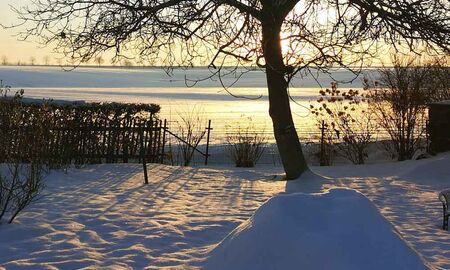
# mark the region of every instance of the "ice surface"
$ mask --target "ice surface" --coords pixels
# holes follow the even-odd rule
[[[193,106],[202,107],[205,124],[208,119],[212,119],[215,136],[224,136],[225,131],[229,130],[234,131],[238,126],[239,121],[245,129],[250,118],[258,131],[264,130],[270,131],[272,126],[268,112],[269,109],[265,73],[261,71],[247,72],[229,91],[235,95],[247,98],[235,98],[224,90],[217,77],[199,82],[195,87],[187,87],[187,79],[199,79],[211,76],[211,72],[205,68],[198,68],[185,70],[176,68],[169,77],[162,69],[156,68],[147,69],[99,68],[93,68],[81,67],[71,71],[65,71],[58,67],[28,67],[0,66],[0,81],[17,89],[23,88],[25,92],[25,97],[64,100],[82,100],[92,102],[102,102],[153,103],[161,105],[161,119],[179,120],[179,115],[193,110]],[[290,95],[297,102],[292,104],[292,108],[294,120],[300,123],[301,131],[308,131],[313,128],[315,132],[319,131],[316,127],[316,121],[304,116],[309,116],[309,102],[316,100],[320,87],[329,87],[332,80],[328,75],[319,74],[320,85],[310,76],[294,82],[290,89]],[[336,79],[346,81],[353,79],[355,75],[347,71],[335,71],[331,74]],[[342,84],[341,89],[362,87],[361,80],[357,79],[351,84]],[[233,76],[227,76],[224,80],[226,85],[232,83],[237,79]],[[171,127],[177,128],[173,123]]]
[[[205,80],[205,78],[211,77],[211,71],[206,68],[174,69],[167,73],[162,68],[136,68],[132,69],[120,68],[103,68],[79,67],[75,69],[55,67],[17,66],[0,66],[0,78],[6,83],[17,87],[52,88],[134,88],[164,87],[166,88],[175,87],[185,87],[188,85],[193,85],[193,81],[199,79],[203,80],[194,85],[197,87],[222,87],[218,77],[217,76]],[[336,70],[331,72],[331,78],[328,74],[312,72],[316,76],[317,81],[310,75],[295,79],[293,83],[293,87],[307,88],[314,87],[319,87],[318,82],[325,87],[329,87],[333,79],[338,81],[347,82],[354,81],[346,86],[362,88],[362,79],[355,80],[355,75],[349,71],[343,70]],[[237,83],[234,74],[222,77],[224,84],[229,85],[233,83],[233,87],[266,87],[266,82],[265,73],[261,70],[248,72],[242,70],[245,73]],[[374,74],[372,69],[368,69],[364,71],[368,74]],[[239,75],[241,70],[237,70]]]

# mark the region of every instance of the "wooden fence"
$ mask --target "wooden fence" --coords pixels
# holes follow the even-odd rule
[[[164,141],[162,137],[163,130],[162,123],[156,116],[159,110],[159,105],[150,104],[91,103],[87,104],[67,103],[61,104],[51,101],[34,103],[24,102],[20,97],[12,99],[4,98],[0,99],[0,163],[21,161],[26,162],[38,157],[51,167],[58,167],[73,164],[83,164],[129,162],[140,162],[144,159],[149,162],[159,162],[163,155]]]
[[[186,134],[177,134],[177,131],[169,129],[168,122],[159,120],[157,116],[160,109],[158,105],[150,104],[89,103],[79,103],[47,101],[29,101],[17,96],[13,98],[0,97],[0,163],[21,162],[26,163],[38,159],[50,168],[58,168],[75,165],[109,163],[142,163],[146,171],[146,163],[166,163],[173,154],[172,143],[176,144],[179,149],[183,147],[193,154],[199,154],[203,156],[205,165],[208,165],[210,135],[212,129],[210,120],[204,134],[206,138],[206,151],[199,150],[199,142],[194,143],[185,138]]]
[[[161,121],[153,118],[146,120],[133,119],[127,126],[109,126],[94,122],[87,123],[83,126],[73,127],[46,127],[41,133],[36,126],[23,126],[9,131],[16,135],[3,137],[10,141],[3,141],[4,145],[10,146],[4,149],[3,159],[19,158],[24,160],[33,154],[29,151],[36,151],[35,148],[26,146],[32,144],[32,140],[40,135],[44,146],[40,149],[43,153],[43,157],[50,165],[79,164],[116,163],[141,162],[144,158],[148,162],[155,163],[160,161],[163,154],[164,142],[162,136],[163,129]],[[4,162],[8,160],[0,160]]]

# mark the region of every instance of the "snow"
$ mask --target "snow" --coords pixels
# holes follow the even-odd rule
[[[442,101],[433,103],[434,104],[446,105],[450,105],[450,100],[446,100]]]
[[[356,246],[359,240],[354,236],[362,234],[394,245],[393,254],[403,254],[408,262],[414,263],[414,253],[408,246],[417,251],[431,269],[450,269],[450,233],[442,230],[442,206],[438,198],[439,191],[450,187],[450,153],[423,160],[358,166],[314,167],[299,180],[286,182],[273,180],[283,171],[279,167],[262,166],[251,169],[241,169],[226,167],[175,167],[160,165],[149,165],[150,184],[144,187],[141,165],[131,164],[90,165],[79,169],[71,168],[67,172],[53,171],[47,178],[43,197],[20,215],[14,224],[0,224],[0,269],[76,269],[80,268],[97,269],[198,269],[212,259],[210,252],[237,227],[241,228],[256,220],[251,218],[257,209],[268,200],[267,205],[278,205],[280,213],[268,212],[262,208],[256,213],[277,217],[270,226],[303,226],[298,235],[289,235],[289,239],[297,239],[303,235],[319,239],[322,232],[347,235],[343,244]],[[320,250],[325,263],[340,251],[346,263],[357,264],[360,257],[379,257],[378,253],[365,253],[363,248],[355,255],[346,251],[347,247],[334,250],[331,245]],[[325,192],[334,188],[351,188],[360,193],[344,193],[333,196]],[[365,222],[378,224],[351,229],[353,234],[337,229]],[[311,201],[304,214],[293,211],[304,206],[298,201]],[[353,214],[353,219],[338,219],[335,215],[343,215],[351,211],[359,211]],[[297,214],[308,215],[311,220],[294,222]],[[284,236],[282,229],[277,229],[272,236]],[[420,268],[423,264],[417,260],[413,267]],[[340,212],[330,205],[341,204]],[[250,255],[252,249],[247,247],[244,254]],[[395,256],[386,256],[389,262],[393,262]],[[329,205],[326,209],[318,208],[321,204]],[[277,257],[267,255],[271,260],[276,261]],[[371,264],[359,269],[370,269]],[[262,244],[255,243],[252,248],[258,247]],[[319,214],[319,209],[328,215]]]
[[[355,166],[318,167],[314,168],[314,178],[310,176],[302,181],[292,181],[287,183],[286,191],[292,193],[301,191],[311,193],[322,192],[334,187],[345,187],[355,189],[362,193],[374,203],[384,217],[399,231],[400,235],[432,265],[432,269],[450,269],[450,232],[442,230],[442,205],[438,198],[439,192],[450,187],[450,153],[445,153],[432,158],[420,160]]]
[[[0,224],[0,268],[13,269],[77,269],[85,267],[92,269],[170,269],[195,268],[206,254],[209,246],[217,243],[237,226],[251,216],[260,205],[273,195],[284,190],[284,182],[275,183],[257,180],[269,178],[270,174],[257,171],[248,171],[202,168],[187,168],[153,165],[149,168],[150,182],[149,186],[144,186],[141,166],[121,164],[88,166],[80,169],[71,169],[67,172],[54,172],[48,176],[44,197],[24,212],[14,224]]]
[[[333,269],[337,270],[366,269],[391,269],[395,270],[406,269],[426,269],[419,256],[399,237],[391,224],[383,218],[370,201],[360,193],[350,189],[333,189],[328,192],[314,195],[299,193],[276,196],[259,208],[251,219],[241,225],[213,250],[205,265],[205,269],[244,269],[248,270],[279,269]]]
[[[195,84],[196,88],[201,87],[220,87],[222,86],[217,76],[210,79],[212,72],[206,68],[190,68],[188,69],[176,68],[168,72],[161,68],[112,68],[79,67],[75,69],[69,67],[65,68],[57,67],[33,66],[0,66],[0,79],[3,79],[5,83],[16,87],[25,88],[31,87],[36,88],[137,88],[156,87],[171,88],[173,87],[184,88],[188,85],[194,85],[188,80],[203,80]],[[305,76],[294,79],[294,86],[303,88],[307,87],[318,87],[317,81],[323,86],[328,88],[332,81],[353,82],[347,85],[350,87],[362,88],[362,80],[355,80],[355,74],[346,70],[332,70],[330,75],[335,79],[333,80],[328,74],[317,72],[317,80],[310,76]],[[241,71],[245,73],[239,81],[235,83],[236,77],[232,74],[221,78],[225,85],[229,85],[233,84],[234,87],[254,87],[265,88],[266,84],[265,73],[261,70],[249,71],[244,69],[236,71],[239,75]],[[376,70],[372,69],[365,69],[365,73],[374,75]]]

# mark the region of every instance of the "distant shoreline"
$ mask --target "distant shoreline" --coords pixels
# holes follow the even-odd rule
[[[6,65],[0,65],[0,67],[45,67],[68,68],[83,68],[116,69],[189,69],[193,70],[200,69],[211,69],[207,66],[196,66],[192,67],[188,66],[136,66],[101,65],[102,66],[94,65],[41,65],[37,64],[33,65],[29,64],[24,64],[20,65],[14,64],[10,64]],[[356,70],[358,69],[369,70],[383,68],[383,66],[371,66],[367,67],[349,67]],[[249,68],[253,70],[264,70],[257,67],[246,67],[242,66],[237,69],[245,69]],[[339,67],[334,67],[330,70],[342,70],[345,68]],[[233,66],[224,66],[221,68],[236,68]],[[392,67],[385,66],[385,67],[390,68]],[[316,69],[315,67],[310,69]]]

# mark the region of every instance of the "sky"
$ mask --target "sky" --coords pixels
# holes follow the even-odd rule
[[[26,41],[21,41],[17,35],[25,27],[21,27],[13,29],[4,29],[0,26],[0,61],[3,62],[3,57],[7,58],[8,63],[13,64],[17,64],[20,60],[20,63],[25,64],[31,63],[31,58],[34,58],[37,64],[41,64],[45,62],[44,58],[46,57],[50,59],[50,64],[58,64],[58,55],[54,54],[51,47],[44,47],[40,45],[32,40]],[[17,14],[11,10],[10,4],[11,5],[17,8],[26,6],[32,4],[32,0],[0,0],[0,23],[7,26],[18,23]]]
[[[43,47],[36,42],[30,41],[20,41],[17,34],[25,28],[21,27],[12,29],[5,29],[0,26],[0,61],[3,62],[3,57],[7,58],[8,63],[12,64],[16,64],[19,62],[23,64],[28,64],[31,62],[31,58],[34,58],[37,64],[41,64],[45,62],[44,58],[50,58],[50,64],[58,64],[60,56],[52,52],[52,47]],[[17,8],[26,6],[31,4],[33,0],[0,0],[0,23],[7,26],[19,23],[17,16],[11,9],[10,6],[11,5]],[[109,57],[105,57],[106,60]]]
[[[30,62],[30,58],[32,57],[36,58],[37,62],[43,62],[43,58],[48,55],[52,55],[52,48],[44,48],[35,42],[27,41],[18,41],[17,32],[18,34],[19,29],[6,29],[0,28],[0,58],[6,56],[10,63],[16,63],[20,61],[24,63]],[[16,14],[11,10],[9,5],[12,5],[16,7],[25,6],[32,2],[29,0],[0,0],[0,16],[1,20],[0,23],[4,25],[10,25],[18,22]]]

